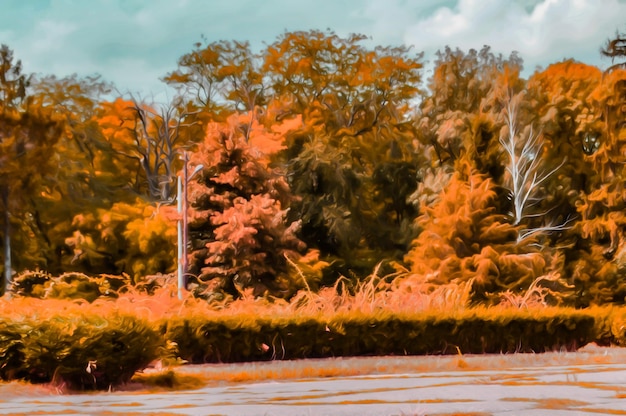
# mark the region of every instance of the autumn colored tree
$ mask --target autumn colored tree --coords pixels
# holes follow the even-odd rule
[[[219,41],[205,44],[201,42],[195,43],[193,51],[182,56],[178,62],[178,69],[166,75],[162,80],[178,89],[181,101],[190,101],[198,108],[210,113],[213,118],[223,111],[227,113],[234,111],[252,111],[255,107],[264,105],[266,100],[263,74],[260,68],[260,57],[253,53],[248,42],[226,41]]]
[[[551,217],[552,207],[545,207],[545,211],[539,212],[535,209],[546,197],[545,183],[557,174],[559,170],[566,162],[566,157],[557,165],[547,165],[545,157],[546,144],[542,133],[534,130],[532,125],[523,130],[518,127],[518,109],[519,101],[524,98],[524,94],[518,94],[515,98],[510,98],[503,113],[507,124],[500,136],[500,142],[507,157],[506,169],[507,173],[504,184],[511,202],[511,219],[514,226],[524,225],[518,234],[518,242],[533,236],[563,231],[568,228],[569,218],[560,223],[556,223]]]
[[[65,245],[65,240],[73,231],[71,224],[75,215],[111,205],[116,200],[124,199],[124,179],[112,174],[117,170],[106,160],[111,158],[111,149],[104,138],[97,122],[101,97],[110,92],[110,85],[97,77],[80,78],[75,75],[60,79],[53,76],[46,76],[34,79],[31,84],[32,93],[37,101],[50,108],[64,121],[64,130],[49,154],[53,169],[39,182],[39,190],[32,199],[33,240],[37,241],[38,258],[34,258],[27,252],[22,256],[25,262],[23,266],[30,269],[40,268],[58,274],[73,268],[67,259],[71,249]]]
[[[422,134],[418,137],[431,149],[431,160],[437,165],[447,164],[453,165],[464,155],[469,154],[476,168],[492,177],[497,183],[501,182],[505,170],[499,140],[499,132],[503,123],[501,119],[503,90],[508,95],[517,95],[524,87],[524,82],[519,76],[522,66],[522,59],[514,52],[507,58],[493,53],[489,47],[485,46],[479,51],[471,49],[467,52],[447,47],[437,53],[433,77],[429,81],[429,93],[421,103],[418,124]]]
[[[185,131],[195,121],[189,121],[190,114],[182,113],[173,105],[163,106],[157,111],[133,99],[129,101],[119,98],[111,103],[103,103],[104,113],[99,120],[100,125],[107,140],[118,157],[126,158],[126,169],[131,170],[124,173],[136,192],[155,202],[171,202],[175,196],[175,181],[176,173],[181,164],[180,157],[182,150],[194,145]]]
[[[317,261],[315,252],[307,252],[305,244],[297,236],[299,221],[287,221],[287,212],[292,196],[282,173],[272,166],[272,157],[284,148],[285,126],[267,130],[249,115],[232,115],[226,122],[209,124],[205,141],[191,158],[191,164],[202,164],[203,168],[197,179],[190,183],[192,257],[190,273],[196,277],[191,280],[192,287],[198,285],[196,291],[204,296],[213,296],[224,293],[237,297],[248,288],[257,296],[268,294],[284,297],[292,294],[295,289],[309,284],[305,279],[310,279],[312,284],[319,278],[321,263]],[[306,277],[298,274],[303,268],[314,272]],[[298,125],[299,119],[289,120],[289,125]]]
[[[65,245],[71,250],[68,254],[72,257],[66,263],[71,270],[84,272],[91,275],[103,273],[116,274],[128,274],[132,283],[138,283],[146,276],[161,273],[173,273],[176,265],[176,232],[174,207],[156,207],[139,197],[130,203],[116,202],[110,207],[100,208],[75,215],[71,224],[72,232],[65,240]]]
[[[291,189],[298,198],[289,213],[290,218],[302,221],[302,238],[310,246],[319,248],[327,258],[334,260],[338,273],[362,275],[381,259],[401,255],[414,235],[411,224],[415,213],[414,207],[405,200],[415,190],[419,155],[414,148],[414,128],[407,115],[411,110],[411,104],[419,95],[421,54],[412,55],[407,47],[377,47],[369,50],[364,44],[365,36],[353,35],[343,38],[333,32],[310,31],[286,33],[266,49],[264,68],[273,97],[264,122],[297,114],[303,118],[303,127],[289,135],[285,155]]]
[[[27,251],[31,232],[23,228],[24,222],[32,218],[30,202],[39,180],[51,171],[53,165],[48,157],[49,153],[63,131],[63,123],[50,108],[35,100],[27,91],[31,77],[22,73],[22,66],[19,60],[14,63],[13,52],[7,45],[1,45],[0,50],[0,201],[3,212],[3,227],[4,269],[1,290],[10,284],[12,267],[11,250],[16,249]],[[15,241],[15,236],[23,236],[23,239]],[[21,232],[11,232],[12,226]],[[17,245],[12,247],[13,240]]]
[[[596,152],[600,145],[604,128],[602,124],[602,110],[590,98],[593,92],[599,85],[601,74],[598,68],[568,60],[550,66],[540,72],[535,73],[529,80],[528,85],[529,95],[527,100],[532,102],[533,111],[539,115],[539,119],[533,120],[541,131],[547,143],[545,155],[549,165],[559,165],[566,158],[556,182],[564,188],[559,192],[554,185],[549,188],[550,193],[561,196],[570,207],[575,205],[574,195],[566,196],[570,190],[589,189],[590,166],[586,157]]]
[[[610,302],[622,304],[626,303],[626,280],[623,275],[626,268],[626,241],[623,236],[626,229],[625,203],[626,197],[624,185],[625,171],[626,132],[615,120],[619,118],[618,112],[623,104],[622,89],[626,75],[625,71],[616,69],[602,79],[588,99],[595,108],[597,118],[606,122],[594,150],[587,157],[592,166],[589,176],[589,185],[577,207],[581,218],[576,229],[579,239],[576,252],[572,262],[571,276],[578,292],[579,305],[600,304]]]
[[[456,171],[437,201],[430,207],[423,207],[423,213],[417,221],[422,233],[413,241],[412,247],[405,258],[411,277],[426,285],[438,285],[450,283],[471,283],[473,300],[479,303],[486,302],[497,303],[502,292],[521,293],[528,289],[535,279],[548,272],[549,260],[535,245],[532,239],[518,241],[518,227],[511,224],[504,215],[497,213],[495,208],[496,196],[492,180],[473,170],[468,163],[465,169]]]

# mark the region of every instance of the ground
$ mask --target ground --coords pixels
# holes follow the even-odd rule
[[[112,392],[92,394],[64,394],[49,386],[31,386],[18,383],[0,384],[0,414],[95,415],[249,415],[284,416],[307,415],[534,415],[541,416],[610,414],[626,416],[626,349],[588,346],[576,352],[556,352],[544,354],[468,355],[425,357],[376,357],[217,365],[187,366],[173,369],[179,375],[202,375],[205,385],[199,389],[173,391],[149,391],[136,385]]]

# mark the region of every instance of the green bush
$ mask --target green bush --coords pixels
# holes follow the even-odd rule
[[[23,379],[33,382],[53,382],[77,390],[103,389],[128,382],[135,372],[146,367],[149,363],[158,358],[164,344],[156,332],[152,330],[149,324],[132,316],[114,314],[103,316],[85,314],[68,316],[57,315],[40,322],[26,321],[20,324],[0,322],[0,374],[4,380]]]

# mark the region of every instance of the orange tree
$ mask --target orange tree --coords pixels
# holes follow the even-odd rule
[[[425,285],[439,285],[451,283],[471,284],[473,302],[498,303],[503,292],[520,294],[528,290],[535,280],[549,272],[551,259],[540,249],[535,238],[518,240],[519,226],[513,226],[507,217],[496,211],[496,195],[492,180],[474,170],[470,163],[464,162],[465,167],[456,171],[435,203],[425,207],[417,222],[421,230],[404,260],[408,265],[408,275],[415,281]]]
[[[124,179],[113,174],[117,169],[104,161],[110,149],[102,134],[97,121],[101,95],[110,92],[110,86],[98,78],[90,77],[82,79],[75,76],[60,79],[53,76],[45,76],[34,80],[31,86],[34,94],[40,102],[49,107],[64,121],[64,129],[59,139],[50,150],[49,157],[53,164],[52,171],[41,180],[39,192],[33,197],[33,217],[37,226],[36,237],[40,245],[39,252],[43,255],[44,261],[32,261],[24,267],[32,269],[38,267],[57,274],[74,268],[71,262],[71,250],[64,241],[73,231],[72,223],[74,216],[91,208],[108,206],[123,196]]]
[[[301,221],[302,225],[297,235],[310,247],[319,249],[323,257],[334,262],[335,273],[328,273],[336,278],[338,273],[365,272],[381,259],[401,257],[414,234],[413,223],[416,208],[406,200],[415,190],[418,179],[417,169],[422,160],[415,147],[415,130],[409,116],[413,102],[419,95],[421,54],[413,54],[405,47],[365,47],[365,36],[353,35],[343,38],[332,31],[286,32],[258,54],[253,53],[247,43],[233,42],[198,43],[193,51],[180,59],[178,69],[164,77],[165,81],[179,89],[181,102],[201,111],[197,116],[199,121],[221,120],[236,111],[251,111],[258,122],[269,128],[285,119],[300,115],[303,125],[287,134],[284,148],[277,157],[286,168],[285,176],[295,197],[288,205],[288,222]]]
[[[268,130],[250,115],[231,115],[226,122],[209,124],[205,140],[191,158],[191,163],[204,166],[190,185],[191,214],[190,235],[192,240],[190,284],[198,295],[210,297],[228,295],[236,297],[249,288],[255,296],[266,295],[289,297],[297,288],[315,283],[324,264],[317,261],[316,251],[307,251],[306,244],[296,236],[301,222],[287,220],[287,212],[292,196],[280,168],[272,164],[273,157],[284,148],[284,131],[277,127]],[[299,119],[289,120],[289,125],[298,125]]]
[[[102,102],[102,94],[111,92],[108,84],[96,78],[81,79],[75,76],[61,79],[51,76],[35,80],[32,85],[35,99],[53,110],[64,122],[64,129],[58,140],[50,150],[48,157],[53,163],[49,173],[38,184],[38,190],[32,198],[33,241],[37,241],[39,258],[24,254],[22,268],[41,268],[53,273],[68,271],[80,271],[91,275],[102,273],[116,274],[127,273],[131,279],[136,280],[147,274],[173,271],[175,263],[175,220],[168,215],[172,207],[151,206],[150,188],[143,180],[139,151],[132,153],[139,145],[124,127],[135,126],[137,108],[120,104],[123,100],[107,103]],[[168,136],[169,128],[162,128],[161,118],[146,118],[147,127],[134,132]],[[119,119],[125,110],[129,120]],[[143,143],[149,142],[154,137],[147,137]],[[152,152],[150,162],[154,163],[154,152]],[[166,169],[157,169],[157,173],[163,173]]]
[[[189,102],[194,109],[201,109],[204,113],[212,118],[222,119],[234,111],[250,111],[259,106],[263,106],[266,101],[264,77],[260,67],[260,57],[252,52],[248,42],[226,41],[220,41],[204,44],[199,42],[194,45],[194,50],[182,56],[178,62],[178,69],[166,75],[163,80],[178,90],[180,102]]]
[[[437,165],[453,165],[464,155],[469,155],[476,168],[492,177],[497,183],[501,181],[504,169],[499,140],[500,129],[504,123],[500,116],[503,108],[502,97],[510,95],[517,95],[524,87],[524,81],[518,77],[522,67],[522,61],[515,53],[506,58],[493,52],[486,46],[479,51],[472,49],[467,52],[447,47],[442,51],[438,51],[433,77],[428,81],[429,93],[422,102],[418,121],[422,141],[431,151],[431,160]]]
[[[594,112],[583,119],[582,125],[593,125],[596,132],[593,150],[587,154],[587,159],[591,165],[587,187],[578,205],[580,219],[575,231],[579,238],[578,249],[572,262],[572,277],[578,290],[578,301],[581,306],[611,302],[622,304],[626,302],[626,280],[623,275],[626,270],[626,241],[623,234],[626,229],[625,205],[626,193],[624,186],[625,170],[626,132],[623,122],[624,116],[622,112],[626,98],[624,91],[626,72],[614,69],[610,74],[606,74],[593,91],[589,98],[590,103],[594,105]]]

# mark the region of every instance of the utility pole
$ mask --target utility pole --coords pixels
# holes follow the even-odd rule
[[[11,245],[10,231],[11,231],[10,223],[9,200],[9,188],[8,185],[2,188],[2,201],[5,209],[4,228],[4,286],[4,294],[8,297],[10,297],[10,291],[12,275]],[[0,293],[2,293],[1,289]]]
[[[183,204],[181,196],[182,196],[182,179],[180,175],[177,178],[177,210],[179,215],[177,223],[178,251],[177,249],[178,259],[177,263],[178,267],[177,275],[178,279],[178,298],[182,300],[183,296],[183,290],[186,289],[185,278],[185,272],[183,260],[184,252],[183,221]]]
[[[203,165],[198,165],[190,175],[188,172],[189,159],[188,154],[185,150],[182,156],[183,161],[182,178],[179,174],[177,181],[177,210],[179,215],[178,224],[178,298],[182,299],[187,286],[188,256],[188,244],[189,240],[188,233],[188,184],[190,179],[201,170],[203,169]]]

